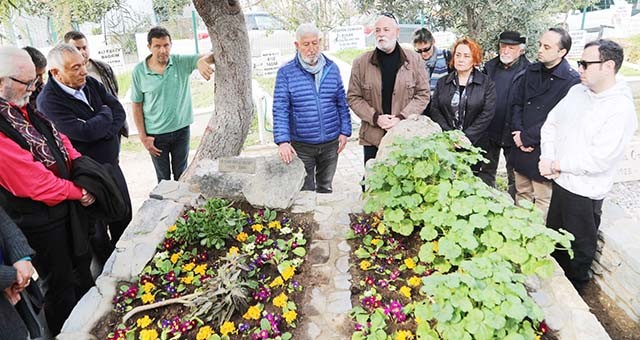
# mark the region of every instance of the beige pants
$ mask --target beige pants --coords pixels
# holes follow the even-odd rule
[[[536,207],[542,211],[545,224],[552,192],[552,182],[541,182],[535,181],[515,171],[515,183],[516,189],[515,202],[517,206],[521,200],[527,200],[535,204]]]

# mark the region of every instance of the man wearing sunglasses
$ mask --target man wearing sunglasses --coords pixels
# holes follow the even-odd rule
[[[436,87],[437,81],[448,74],[450,70],[448,65],[451,58],[451,53],[447,50],[442,50],[437,48],[435,39],[430,31],[425,28],[420,28],[413,33],[413,43],[414,49],[423,59],[430,83],[430,93],[432,97]]]
[[[541,130],[541,147],[542,151],[538,165],[540,174],[553,181],[553,189],[547,222],[547,226],[553,229],[563,228],[573,234],[575,239],[572,243],[574,258],[570,259],[567,252],[557,250],[552,254],[563,269],[565,274],[579,291],[589,280],[589,270],[596,251],[597,235],[601,217],[603,199],[611,189],[626,146],[631,140],[638,126],[631,90],[624,81],[617,81],[616,77],[624,58],[622,46],[610,40],[602,39],[585,44],[582,60],[578,61],[581,84],[573,86],[566,95],[551,111]]]

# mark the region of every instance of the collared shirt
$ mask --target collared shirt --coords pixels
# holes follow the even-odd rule
[[[148,68],[147,63],[151,56],[135,66],[132,75],[132,83],[131,100],[135,103],[142,103],[145,128],[148,134],[159,134],[173,132],[190,125],[193,121],[193,113],[189,80],[190,75],[197,67],[198,55],[171,55],[163,74],[159,74]]]
[[[560,175],[554,182],[570,192],[596,200],[603,199],[610,190],[626,147],[638,126],[636,114],[630,88],[622,81],[618,81],[614,87],[597,94],[581,84],[574,85],[566,95],[550,112],[541,130],[541,158],[549,160],[558,160],[560,168]]]
[[[79,89],[75,89],[67,86],[59,81],[54,77],[51,78],[61,87],[63,91],[69,94],[75,98],[80,100],[87,104],[87,105],[91,106],[88,101],[87,97],[83,91],[84,85]]]

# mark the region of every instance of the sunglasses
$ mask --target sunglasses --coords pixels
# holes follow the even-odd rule
[[[398,20],[396,18],[392,13],[388,12],[383,12],[378,14],[381,16],[384,16],[390,18],[394,20],[396,24],[398,24]]]
[[[579,67],[581,67],[586,70],[589,65],[594,64],[600,64],[606,62],[604,61],[592,61],[578,60],[577,63]]]
[[[433,45],[431,45],[431,46],[423,48],[424,49],[417,49],[416,47],[415,51],[418,53],[425,53],[431,51],[431,50],[433,47]]]
[[[38,79],[36,78],[27,82],[17,79],[13,77],[9,77],[10,79],[19,83],[26,86],[27,90],[28,89],[35,85],[35,84]]]

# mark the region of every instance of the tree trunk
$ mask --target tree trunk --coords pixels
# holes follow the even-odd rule
[[[209,121],[193,161],[184,177],[188,178],[199,159],[213,159],[221,157],[239,155],[250,128],[253,114],[253,107],[251,89],[251,56],[248,36],[240,2],[235,0],[193,0],[195,8],[206,24],[212,44],[215,66],[214,97],[215,109]]]

